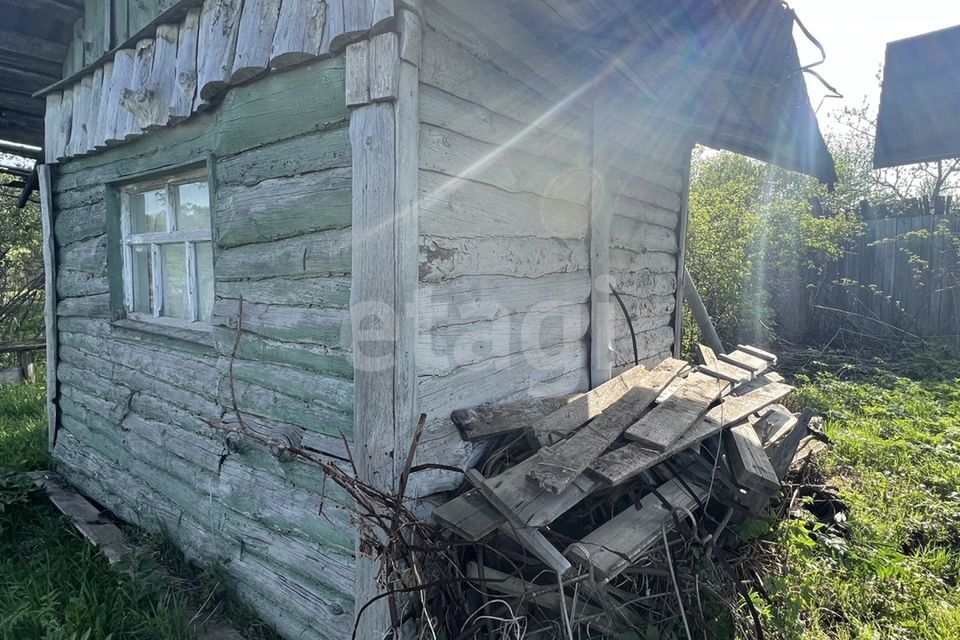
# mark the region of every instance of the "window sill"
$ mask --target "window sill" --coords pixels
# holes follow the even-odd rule
[[[213,324],[198,322],[188,322],[180,319],[148,316],[139,314],[131,314],[125,318],[113,321],[114,326],[155,335],[199,344],[213,348],[214,342],[212,332]]]

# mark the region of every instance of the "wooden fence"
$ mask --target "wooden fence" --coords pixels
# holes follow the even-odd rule
[[[896,210],[862,204],[860,213],[864,223],[864,234],[848,245],[846,254],[839,262],[809,271],[805,277],[811,309],[808,328],[824,333],[850,323],[870,335],[907,333],[923,337],[957,337],[960,332],[960,208],[949,199],[939,199],[934,203],[925,199],[906,203]]]

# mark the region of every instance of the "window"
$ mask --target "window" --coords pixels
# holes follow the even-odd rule
[[[124,303],[128,317],[137,318],[172,318],[190,322],[210,322],[213,303],[213,272],[209,188],[205,174],[201,172],[178,176],[164,180],[126,186],[121,191]]]

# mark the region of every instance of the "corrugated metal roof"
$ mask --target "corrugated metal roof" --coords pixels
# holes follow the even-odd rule
[[[875,165],[879,168],[960,157],[960,26],[890,43],[887,48],[875,151]]]

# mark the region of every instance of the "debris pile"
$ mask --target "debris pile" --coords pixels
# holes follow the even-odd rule
[[[451,416],[466,440],[491,442],[489,452],[480,466],[467,472],[470,489],[433,511],[437,522],[475,550],[464,555],[464,566],[478,599],[472,621],[478,631],[516,637],[603,637],[636,628],[655,600],[648,577],[654,576],[672,586],[683,625],[688,624],[673,555],[694,541],[709,552],[722,553],[715,544],[726,527],[762,511],[779,495],[783,479],[800,450],[812,451],[811,413],[794,414],[779,403],[794,389],[772,370],[776,356],[746,345],[724,355],[700,346],[700,365],[669,358],[651,370],[635,367],[587,393],[568,398],[550,398],[458,410]]]

